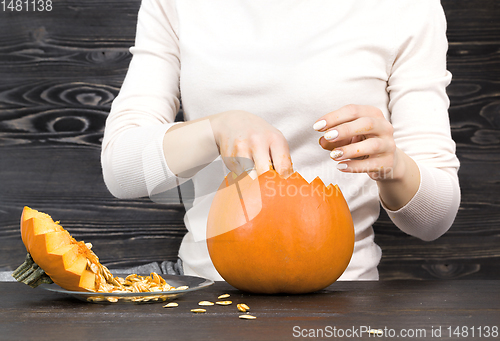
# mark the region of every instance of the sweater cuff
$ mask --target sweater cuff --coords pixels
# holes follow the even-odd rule
[[[172,172],[168,166],[163,153],[163,139],[166,131],[172,127],[175,123],[163,124],[164,125],[136,127],[122,133],[115,145],[112,158],[113,171],[116,182],[121,189],[121,198],[130,198],[147,196],[151,197],[157,194],[177,186],[177,178]]]
[[[146,187],[150,198],[152,199],[156,195],[172,188],[178,185],[177,178],[168,166],[164,155],[163,146],[163,142],[165,134],[171,127],[178,123],[172,123],[168,124],[163,124],[162,129],[158,129],[157,134],[153,135],[151,140],[144,148],[142,154],[142,163]]]
[[[460,202],[460,192],[458,181],[452,178],[452,176],[443,170],[429,167],[419,164],[420,176],[420,182],[419,189],[410,201],[403,207],[395,211],[388,209],[381,200],[382,207],[384,208],[395,225],[404,232],[411,235],[426,241],[435,240],[447,231],[451,226],[456,216]]]

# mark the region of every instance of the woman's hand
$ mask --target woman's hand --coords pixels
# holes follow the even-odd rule
[[[293,172],[292,167],[288,144],[282,133],[261,118],[248,112],[236,110],[217,114],[210,117],[210,121],[219,152],[224,162],[229,169],[239,175],[243,172],[255,169],[257,176],[273,168],[280,174],[285,177]]]
[[[367,173],[372,179],[377,180],[393,179],[402,176],[403,171],[393,136],[393,128],[390,122],[386,120],[381,111],[373,106],[349,105],[327,114],[320,118],[314,125],[315,129],[324,133],[319,142],[324,149],[331,150],[330,157],[339,162],[338,169],[344,172]]]
[[[324,149],[331,150],[330,157],[339,162],[337,168],[343,172],[366,173],[377,182],[381,199],[389,209],[396,210],[402,207],[412,198],[419,188],[420,180],[420,175],[418,167],[414,160],[397,147],[393,137],[393,125],[387,121],[380,110],[372,106],[354,105],[348,105],[327,114],[322,117],[314,124],[313,128],[324,133],[319,142]]]

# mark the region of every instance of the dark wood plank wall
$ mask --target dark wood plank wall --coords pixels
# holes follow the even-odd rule
[[[0,11],[0,270],[12,270],[23,261],[25,253],[19,234],[19,218],[24,204],[46,212],[60,221],[76,238],[92,242],[103,263],[114,268],[175,258],[180,241],[185,231],[182,220],[184,209],[178,202],[176,190],[172,191],[167,205],[152,203],[149,199],[117,200],[109,194],[102,179],[99,156],[104,123],[112,101],[118,92],[130,60],[128,49],[133,43],[139,0],[61,0],[52,2],[52,11]],[[376,225],[377,240],[384,252],[380,270],[382,279],[410,278],[421,279],[444,278],[500,278],[500,198],[500,107],[500,10],[497,0],[442,0],[448,18],[449,54],[449,68],[455,77],[448,90],[451,101],[450,115],[461,166],[462,205],[455,224],[449,232],[437,241],[426,243],[405,235],[390,223],[384,214]]]

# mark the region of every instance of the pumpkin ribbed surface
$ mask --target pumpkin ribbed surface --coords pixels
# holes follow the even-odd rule
[[[215,195],[210,211],[207,224],[207,245],[212,262],[219,273],[229,284],[241,290],[257,293],[306,293],[323,289],[337,280],[348,266],[354,247],[354,231],[352,219],[348,206],[338,186],[329,185],[327,188],[318,177],[309,184],[297,171],[286,179],[271,169],[254,180],[245,174],[236,178],[231,172],[226,178]]]
[[[48,215],[25,206],[21,218],[21,236],[26,249],[30,253],[33,260],[56,284],[65,289],[73,291],[96,291],[96,275],[89,269],[89,263],[98,265],[99,261],[97,257],[87,246],[83,241],[78,242],[61,226]]]

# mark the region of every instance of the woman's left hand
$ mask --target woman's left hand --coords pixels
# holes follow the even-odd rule
[[[325,133],[318,142],[324,149],[332,151],[330,155],[332,159],[339,161],[337,168],[343,172],[366,173],[374,180],[380,181],[398,178],[403,176],[404,168],[401,164],[399,154],[402,153],[396,146],[393,136],[393,126],[384,116],[382,112],[376,107],[364,105],[347,105],[320,118],[314,125],[314,129]]]

